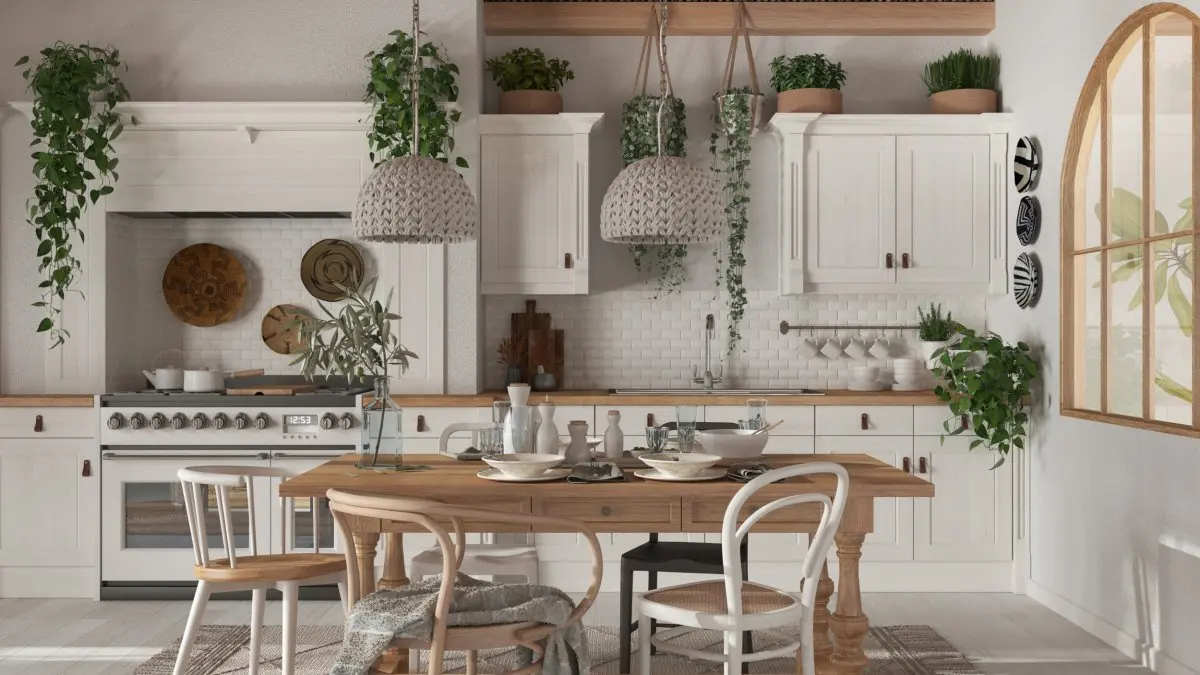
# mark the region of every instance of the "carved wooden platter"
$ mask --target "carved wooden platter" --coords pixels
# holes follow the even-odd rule
[[[162,282],[164,298],[173,314],[187,324],[200,327],[211,327],[225,323],[235,318],[240,310],[246,291],[246,277],[242,265],[229,250],[214,244],[202,243],[189,246],[176,253],[166,267]]]

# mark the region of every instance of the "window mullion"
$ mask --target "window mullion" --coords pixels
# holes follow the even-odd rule
[[[1156,210],[1155,177],[1155,57],[1154,20],[1146,22],[1143,27],[1142,78],[1142,236],[1147,239],[1153,236]],[[1142,416],[1148,420],[1154,419],[1154,358],[1155,344],[1154,307],[1156,295],[1153,280],[1154,271],[1153,244],[1148,240],[1143,246],[1142,257],[1142,388]]]
[[[1200,26],[1193,25],[1191,53],[1192,76],[1191,81],[1191,98],[1192,132],[1191,136],[1192,158],[1191,192],[1194,220],[1200,209],[1200,180],[1200,152],[1197,148],[1197,144],[1200,140]],[[1194,429],[1200,429],[1200,405],[1197,405],[1196,397],[1200,392],[1200,337],[1194,328],[1200,327],[1200,270],[1196,269],[1200,260],[1200,223],[1193,221],[1193,259],[1192,280],[1193,284],[1192,303],[1193,317],[1192,354],[1192,424]]]
[[[1100,193],[1100,210],[1101,244],[1106,247],[1110,241],[1111,221],[1110,217],[1112,200],[1111,191],[1111,99],[1110,84],[1112,76],[1110,71],[1100,82]],[[1111,321],[1110,276],[1110,253],[1106,250],[1100,254],[1100,293],[1101,299],[1100,326],[1100,412],[1108,413],[1110,409],[1109,374],[1109,336]]]

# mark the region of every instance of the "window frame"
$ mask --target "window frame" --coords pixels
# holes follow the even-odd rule
[[[1192,270],[1192,375],[1190,385],[1193,394],[1191,424],[1154,420],[1154,402],[1157,388],[1154,375],[1154,301],[1152,295],[1142,301],[1142,414],[1138,417],[1110,412],[1110,369],[1111,287],[1110,276],[1112,269],[1107,252],[1117,248],[1139,246],[1142,254],[1142,289],[1154,289],[1153,251],[1157,241],[1187,237],[1178,233],[1154,234],[1155,209],[1155,37],[1161,35],[1191,35],[1191,203],[1200,205],[1200,16],[1175,3],[1154,3],[1134,12],[1109,37],[1093,64],[1078,99],[1064,155],[1061,183],[1061,257],[1060,414],[1064,416],[1200,438],[1200,403],[1194,396],[1200,389],[1200,290],[1200,270]],[[1112,125],[1111,82],[1129,57],[1142,61],[1141,231],[1139,239],[1112,242],[1111,202],[1113,193],[1111,153]],[[1081,407],[1086,394],[1084,340],[1075,336],[1085,328],[1087,279],[1075,272],[1080,257],[1100,253],[1100,410]],[[1100,148],[1100,246],[1087,246],[1085,230],[1087,215],[1086,184],[1096,143]],[[1193,210],[1192,239],[1193,262],[1200,256],[1200,207]],[[1082,235],[1083,241],[1076,247],[1076,237]],[[1140,40],[1140,52],[1132,51]]]

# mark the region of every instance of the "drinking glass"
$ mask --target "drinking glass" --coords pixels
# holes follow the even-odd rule
[[[498,455],[503,453],[503,427],[498,425],[490,428],[480,429],[478,432],[479,449],[484,456],[489,456]]]
[[[765,423],[767,412],[768,401],[764,398],[752,398],[747,400],[747,421],[752,424],[757,423],[761,424]],[[753,427],[754,429],[761,428],[761,426]]]
[[[492,423],[500,427],[502,427],[512,407],[511,403],[507,401],[498,401],[493,403],[492,408]]]
[[[669,429],[666,427],[651,426],[645,428],[646,448],[652,452],[660,452],[666,445],[669,435]]]
[[[695,438],[697,411],[697,406],[688,404],[681,404],[675,406],[679,451],[684,453],[691,452],[694,444]]]
[[[756,431],[766,426],[767,424],[764,418],[759,417],[747,420],[739,420],[738,423],[740,428],[744,430],[749,430]]]

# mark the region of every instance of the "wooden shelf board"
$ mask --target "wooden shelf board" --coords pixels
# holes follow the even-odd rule
[[[751,33],[758,35],[829,35],[848,36],[897,35],[987,35],[995,28],[995,4],[989,2],[748,2]],[[490,36],[644,36],[650,21],[650,4],[646,2],[488,2],[484,1],[485,33]],[[731,32],[737,2],[671,2],[669,8],[669,35],[726,36]]]

